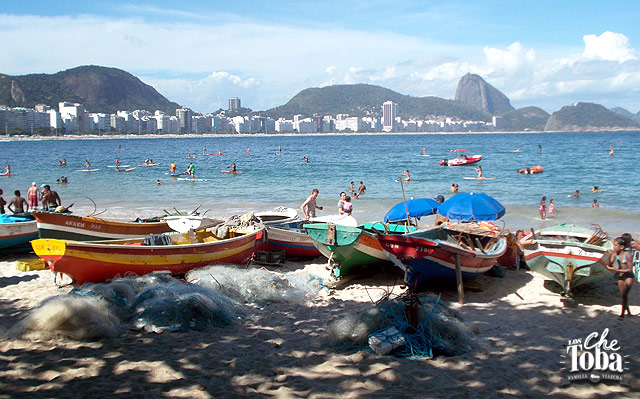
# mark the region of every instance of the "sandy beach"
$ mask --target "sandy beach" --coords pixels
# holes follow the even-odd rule
[[[247,316],[234,325],[202,331],[152,333],[130,330],[116,337],[79,341],[64,337],[45,339],[23,339],[3,338],[0,342],[0,398],[27,397],[182,397],[205,398],[221,397],[244,398],[415,398],[442,397],[479,398],[495,397],[634,398],[639,390],[637,366],[640,361],[640,345],[637,338],[640,317],[635,316],[619,321],[620,299],[613,279],[579,290],[578,307],[562,307],[559,295],[544,289],[542,277],[527,270],[506,270],[504,278],[482,276],[466,283],[465,305],[458,305],[454,286],[441,291],[444,304],[460,314],[477,349],[456,357],[437,356],[433,359],[415,359],[375,354],[370,349],[340,350],[329,344],[330,326],[342,319],[356,316],[370,309],[385,292],[402,293],[401,286],[390,287],[377,278],[353,281],[341,289],[324,289],[307,304],[280,302],[245,305]],[[629,370],[624,376],[630,387],[614,382],[593,384],[585,380],[561,386],[561,364],[568,340],[585,337],[592,332],[600,332],[609,328],[608,339],[618,339],[621,355],[629,355]],[[17,256],[4,255],[0,260],[0,332],[5,333],[47,298],[68,293],[72,286],[57,287],[49,270],[26,272],[16,271]],[[309,262],[287,262],[285,266],[273,270],[279,273],[301,270],[324,278],[328,276],[324,260],[319,258]],[[640,288],[636,285],[629,294],[632,314],[640,314]]]

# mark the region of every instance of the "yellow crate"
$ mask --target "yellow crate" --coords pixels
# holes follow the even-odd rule
[[[45,261],[39,258],[37,259],[22,259],[17,261],[17,270],[22,271],[46,270],[48,267]]]

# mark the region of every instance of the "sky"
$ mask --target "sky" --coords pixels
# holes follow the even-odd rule
[[[477,74],[509,97],[514,108],[537,106],[550,113],[576,102],[593,102],[609,107],[623,107],[634,113],[640,112],[640,43],[640,1],[549,0],[456,0],[282,1],[278,0],[122,1],[53,1],[33,0],[25,1],[5,1],[0,9],[0,74],[54,73],[82,65],[98,65],[122,69],[140,78],[170,100],[202,113],[228,108],[228,97],[240,97],[243,106],[258,111],[283,105],[304,88],[361,83],[377,85],[414,97],[434,96],[453,100],[459,79],[467,73]]]

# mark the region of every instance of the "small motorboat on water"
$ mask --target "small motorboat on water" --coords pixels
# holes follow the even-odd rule
[[[527,168],[523,168],[518,170],[518,173],[525,174],[536,174],[541,173],[545,170],[544,169],[541,165],[537,165],[532,167]]]
[[[461,166],[473,164],[480,162],[482,159],[482,155],[477,154],[475,155],[469,156],[462,154],[456,158],[450,159],[445,159],[440,161],[439,164],[441,166]]]

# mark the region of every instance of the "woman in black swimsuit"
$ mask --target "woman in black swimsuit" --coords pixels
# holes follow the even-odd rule
[[[608,257],[603,257],[605,267],[614,273],[622,299],[622,305],[620,319],[624,318],[625,310],[629,316],[631,314],[628,303],[628,294],[633,284],[634,277],[633,268],[633,264],[631,244],[628,240],[622,237],[618,237],[613,242],[613,249]]]

